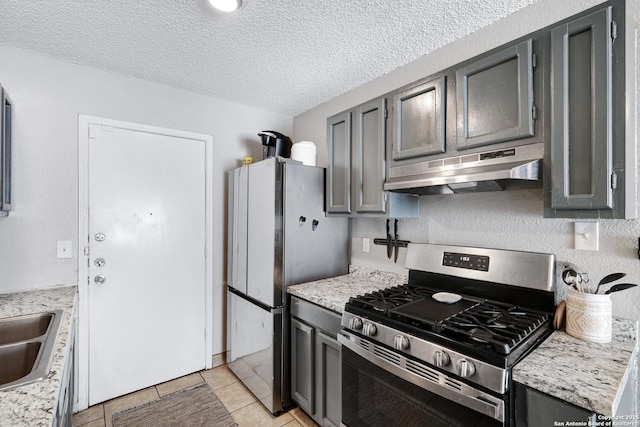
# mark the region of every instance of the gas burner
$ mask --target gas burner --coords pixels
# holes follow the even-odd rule
[[[473,328],[469,330],[469,336],[471,340],[485,344],[490,342],[490,340],[495,335],[490,331],[480,327],[476,327],[478,328]]]
[[[364,308],[369,307],[378,312],[386,313],[390,309],[396,308],[425,297],[424,296],[425,289],[405,284],[355,297],[350,299],[350,304]]]
[[[481,304],[459,313],[447,319],[442,322],[442,330],[446,335],[460,339],[466,339],[471,342],[479,343],[501,354],[509,354],[519,343],[523,341],[541,325],[545,323],[549,318],[548,314],[524,310],[520,308],[501,303],[485,301]]]

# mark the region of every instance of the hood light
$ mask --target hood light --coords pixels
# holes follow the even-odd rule
[[[236,10],[241,6],[242,2],[241,0],[208,0],[209,3],[215,8],[221,11],[227,12],[231,12]]]

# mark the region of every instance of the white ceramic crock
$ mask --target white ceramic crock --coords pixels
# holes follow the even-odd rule
[[[570,335],[586,341],[598,343],[609,343],[612,338],[612,303],[610,295],[584,293],[570,288],[567,296],[566,303],[566,332]]]

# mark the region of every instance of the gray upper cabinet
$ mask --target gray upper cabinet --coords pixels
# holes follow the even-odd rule
[[[636,218],[635,137],[634,121],[625,118],[636,114],[635,52],[631,28],[627,29],[624,11],[624,2],[609,6],[554,27],[551,31],[551,101],[552,105],[550,138],[544,150],[548,173],[545,177],[545,216],[575,218]]]
[[[553,106],[551,141],[552,182],[552,208],[558,209],[581,208],[587,207],[595,209],[613,208],[613,191],[610,184],[612,169],[612,137],[611,133],[612,117],[611,99],[612,95],[611,48],[611,8],[605,9],[555,28],[551,31],[552,73],[552,84],[554,88],[551,94]]]
[[[393,146],[392,159],[397,160],[421,156],[445,153],[445,122],[446,94],[445,76],[433,79],[410,86],[393,93]]]
[[[467,149],[500,142],[530,137],[534,135],[534,119],[535,112],[533,88],[534,57],[531,38],[465,65],[456,70],[457,132],[457,149]]]
[[[351,213],[351,134],[352,130],[351,125],[351,111],[347,111],[331,117],[327,121],[327,138],[328,162],[326,179],[327,183],[326,188],[326,205],[327,213],[336,213],[347,214]]]
[[[327,121],[327,135],[328,157],[326,200],[327,213],[341,215],[392,215],[396,217],[418,217],[418,197],[409,194],[387,195],[383,188],[386,177],[386,164],[387,118],[386,97],[381,97],[331,117]]]
[[[354,198],[356,211],[360,213],[385,213],[385,208],[383,187],[385,179],[386,118],[386,98],[381,98],[356,107],[354,115],[354,132],[352,152],[353,160],[352,191]]]

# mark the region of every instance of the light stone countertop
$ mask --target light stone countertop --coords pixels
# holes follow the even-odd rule
[[[348,302],[349,298],[375,291],[403,284],[407,282],[407,276],[390,272],[385,272],[365,267],[351,265],[349,268],[349,274],[291,286],[286,289],[288,293],[317,304],[321,306],[342,314],[344,310],[344,306]]]
[[[0,318],[57,310],[63,310],[62,318],[52,361],[50,373],[47,378],[36,382],[8,390],[0,391],[0,425],[18,427],[51,426],[55,415],[57,399],[60,391],[61,381],[69,346],[68,340],[77,287],[73,286],[0,295]]]
[[[570,336],[563,330],[556,331],[513,369],[513,379],[522,384],[578,406],[605,416],[619,415],[617,411],[621,396],[628,381],[635,381],[631,378],[638,353],[638,321],[613,318],[613,338],[611,343],[605,344],[592,343]]]

